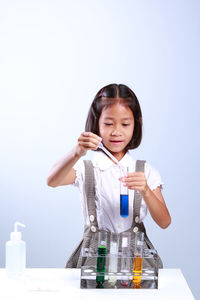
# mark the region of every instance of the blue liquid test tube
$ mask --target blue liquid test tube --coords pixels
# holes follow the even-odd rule
[[[121,217],[128,217],[129,213],[129,205],[128,192],[128,188],[123,185],[123,182],[120,182],[120,213]],[[128,172],[128,168],[121,170],[121,177],[124,177]]]

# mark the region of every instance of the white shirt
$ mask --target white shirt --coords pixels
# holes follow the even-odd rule
[[[125,218],[120,216],[120,184],[119,177],[121,177],[120,171],[120,167],[112,162],[102,151],[96,151],[92,160],[94,168],[94,173],[96,196],[95,203],[96,201],[96,209],[98,225],[100,229],[109,231],[119,233],[128,229],[131,227],[133,219],[133,203],[135,191],[129,189],[129,216]],[[84,181],[85,181],[85,170],[83,160],[79,160],[74,167],[76,171],[76,177],[74,185],[78,187],[80,191],[80,195],[84,219],[85,224],[89,225],[90,223],[88,213]],[[159,172],[147,163],[145,163],[145,169],[144,171],[147,183],[151,190],[163,185]],[[128,172],[135,172],[136,161],[131,157],[129,150],[120,161],[120,164],[126,168],[128,167]],[[140,221],[143,221],[147,213],[147,206],[142,198],[140,213]]]

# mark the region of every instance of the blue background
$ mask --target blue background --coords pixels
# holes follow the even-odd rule
[[[97,91],[104,85],[115,82],[129,85],[135,92],[139,99],[142,108],[144,121],[144,136],[141,146],[131,153],[135,159],[145,159],[159,171],[165,184],[163,193],[172,217],[172,224],[167,230],[161,230],[148,215],[145,222],[150,237],[163,259],[165,268],[181,268],[184,275],[196,299],[200,293],[198,276],[199,262],[199,178],[200,165],[199,161],[200,145],[199,141],[200,77],[200,2],[192,0],[185,1],[173,0],[164,1],[154,0],[129,1],[115,0],[106,1],[80,0],[69,1],[59,0],[11,1],[0,1],[0,137],[1,141],[0,154],[1,165],[0,180],[0,266],[5,267],[5,251],[4,246],[15,221],[20,221],[28,226],[23,231],[23,238],[27,243],[27,267],[64,267],[68,257],[81,238],[83,230],[83,222],[78,190],[70,186],[53,189],[46,185],[46,178],[53,163],[69,151],[76,143],[77,138],[84,129],[85,121],[90,104]]]

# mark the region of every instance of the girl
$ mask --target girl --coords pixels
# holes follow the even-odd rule
[[[153,246],[147,237],[143,222],[148,210],[156,223],[162,228],[168,227],[171,221],[170,216],[161,192],[162,182],[159,173],[147,163],[143,161],[135,161],[130,154],[129,150],[137,148],[140,145],[142,137],[142,115],[139,103],[137,97],[131,89],[125,85],[121,84],[111,84],[102,88],[95,97],[91,105],[86,122],[85,131],[79,136],[77,144],[69,153],[58,161],[51,170],[47,180],[47,184],[52,187],[73,184],[79,188],[81,196],[85,227],[83,239],[71,256],[67,263],[66,267],[80,267],[87,262],[81,255],[81,249],[85,247],[88,248],[96,243],[97,236],[97,232],[101,230],[117,233],[128,231],[134,236],[135,232],[140,231],[144,232],[146,247],[153,248]],[[120,203],[119,199],[120,191],[120,182],[129,189],[129,214],[126,218],[120,217]],[[121,166],[128,168],[129,172],[126,176],[120,176],[120,167],[116,164],[102,151],[97,147],[101,141],[107,150],[119,161]],[[85,161],[79,159],[86,154],[88,150],[96,150],[92,161]],[[162,267],[162,263],[158,256],[158,260],[159,267]]]

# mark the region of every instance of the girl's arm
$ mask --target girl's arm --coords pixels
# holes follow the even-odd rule
[[[145,202],[152,217],[157,224],[162,228],[166,228],[170,225],[171,221],[171,218],[163,197],[161,191],[160,187],[158,187],[154,190],[152,191],[147,184],[146,178],[144,173],[142,172],[133,172],[135,173],[130,173],[125,177],[119,179],[124,183],[125,187],[126,186],[130,189],[140,192]]]
[[[74,171],[73,167],[78,160],[87,153],[88,150],[96,150],[101,140],[101,138],[94,134],[90,132],[83,132],[78,139],[78,142],[76,146],[66,155],[55,163],[52,168],[47,178],[47,185],[52,187],[56,187],[58,186],[71,184],[75,182],[76,174],[75,169]]]

